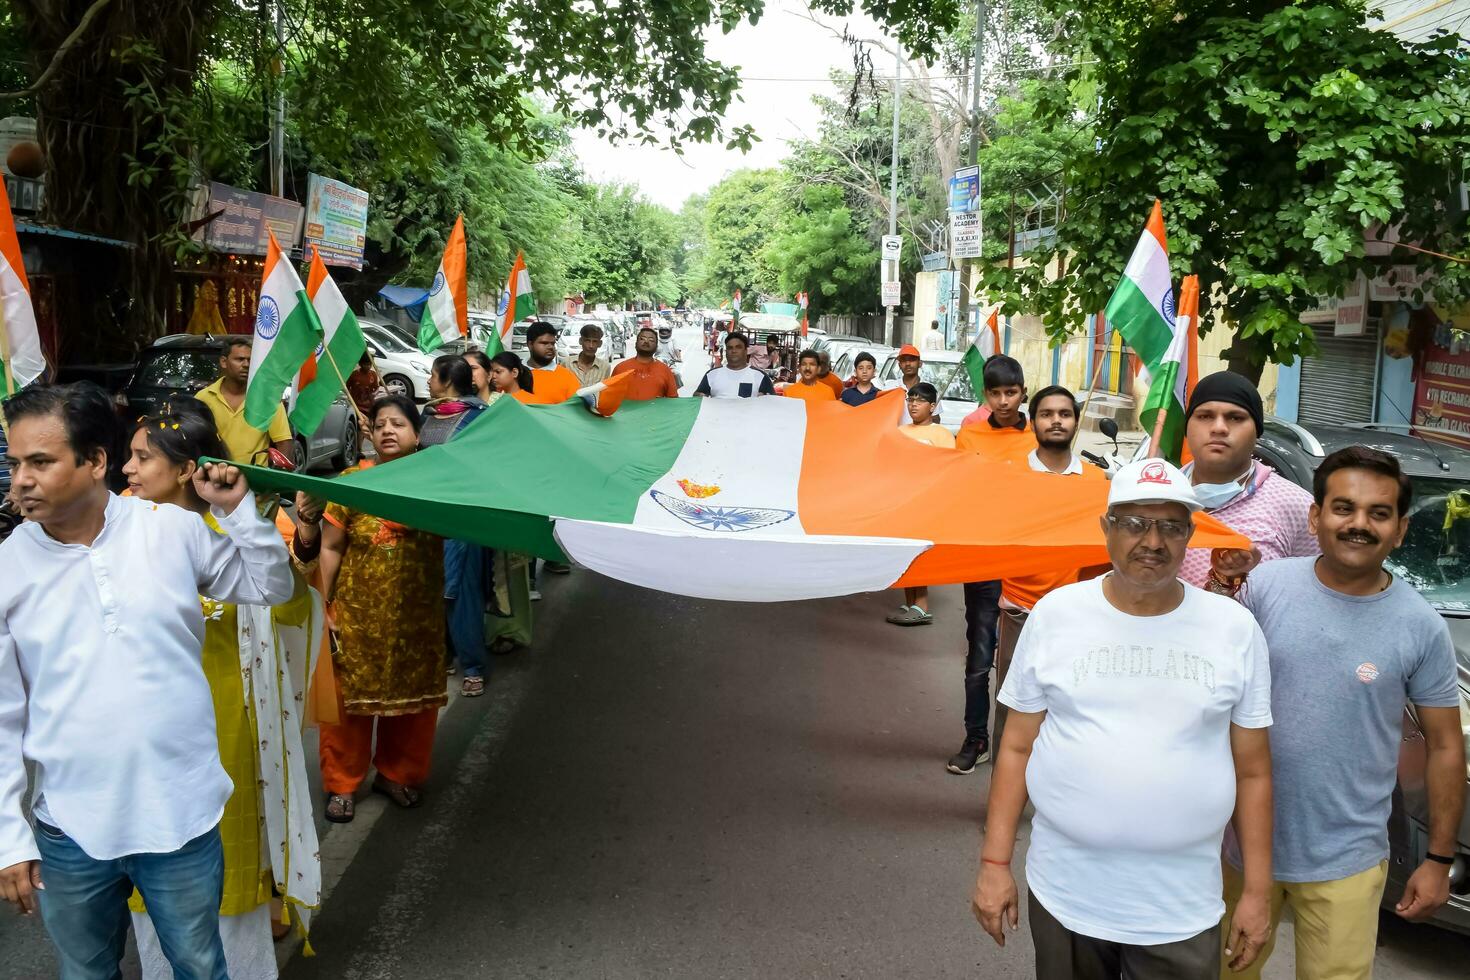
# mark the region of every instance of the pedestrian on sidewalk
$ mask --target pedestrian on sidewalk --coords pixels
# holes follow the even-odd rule
[[[613,375],[632,373],[632,377],[625,387],[625,401],[645,401],[660,397],[679,397],[677,380],[671,368],[655,357],[659,342],[659,333],[650,326],[639,328],[635,338],[635,356],[621,361],[613,371]]]
[[[611,374],[612,369],[609,361],[599,356],[604,334],[602,328],[598,324],[588,323],[582,326],[579,335],[580,352],[574,357],[562,357],[562,364],[576,376],[580,387],[587,387],[606,380]]]
[[[1365,980],[1371,976],[1389,855],[1388,825],[1395,786],[1405,706],[1413,704],[1425,742],[1424,776],[1429,804],[1428,856],[1412,873],[1394,910],[1411,922],[1429,918],[1447,901],[1463,808],[1466,765],[1454,647],[1445,621],[1412,586],[1383,567],[1388,555],[1402,544],[1408,527],[1412,488],[1395,458],[1375,449],[1355,445],[1330,454],[1316,470],[1309,523],[1321,547],[1320,557],[1280,558],[1253,570],[1240,600],[1258,619],[1270,651],[1273,726],[1271,734],[1275,819],[1270,939],[1244,976],[1257,978],[1273,950],[1275,929],[1285,906],[1295,911],[1296,972],[1299,977]],[[1224,893],[1232,909],[1241,893],[1240,849],[1227,837]]]
[[[965,697],[965,738],[960,748],[946,763],[947,772],[965,776],[990,759],[991,745],[989,736],[990,678],[996,651],[1001,584],[1000,580],[963,584],[966,622]],[[989,412],[980,423],[963,425],[955,442],[958,449],[977,453],[999,465],[1021,460],[1037,445],[1020,409],[1025,397],[1024,373],[1019,361],[1001,354],[987,359],[983,368],[984,399]]]
[[[1264,430],[1264,411],[1258,390],[1247,378],[1228,370],[1201,378],[1190,395],[1186,409],[1186,438],[1193,460],[1184,468],[1205,511],[1252,541],[1253,551],[1190,549],[1185,559],[1180,578],[1196,586],[1232,596],[1238,592],[1253,566],[1281,558],[1316,555],[1321,550],[1307,523],[1312,495],[1254,458],[1255,443]]]
[[[1061,386],[1047,386],[1031,397],[1028,413],[1037,447],[1028,454],[1027,463],[1030,471],[1094,482],[1106,482],[1106,476],[1099,467],[1085,466],[1071,448],[1080,415],[1076,398],[1070,390]],[[1002,581],[999,608],[995,670],[997,689],[1003,687],[1016,644],[1031,610],[1041,598],[1055,589],[1107,570],[1105,566],[1086,570],[1072,569],[1026,576],[1014,576]],[[1000,745],[1007,708],[997,704],[993,730],[993,742]]]
[[[876,371],[876,360],[871,353],[864,351],[858,354],[854,361],[855,384],[843,390],[840,400],[845,404],[855,407],[870,402],[878,396],[880,389],[872,382]]]
[[[557,361],[556,347],[558,332],[554,325],[545,321],[534,321],[527,329],[527,354],[529,366],[535,375],[535,385],[538,402],[545,404],[559,404],[574,396],[581,386],[575,373]]]
[[[1101,520],[1112,568],[1106,576],[1060,587],[1035,604],[999,698],[1011,711],[993,772],[973,907],[980,925],[1002,946],[1019,921],[1019,898],[1010,866],[1027,796],[1036,808],[1026,860],[1028,915],[1039,980],[1215,980],[1222,941],[1240,968],[1260,954],[1268,929],[1268,894],[1271,877],[1271,758],[1266,728],[1272,723],[1268,652],[1260,628],[1241,605],[1180,582],[1177,576],[1199,507],[1185,475],[1162,459],[1146,459],[1125,466],[1111,481],[1106,515]],[[1220,844],[1231,815],[1244,858],[1245,893],[1228,924],[1222,921]]]
[[[836,402],[837,396],[832,387],[819,381],[821,359],[816,351],[808,349],[801,352],[798,363],[800,371],[798,379],[786,385],[782,392],[783,396],[797,398],[809,402]]]
[[[725,351],[724,364],[710,369],[700,381],[694,393],[697,397],[730,398],[747,398],[775,394],[769,374],[749,364],[749,342],[745,334],[731,331],[724,337]]]
[[[487,585],[491,580],[490,557],[486,548],[469,541],[446,539],[443,546],[443,562],[446,636],[452,656],[451,671],[457,666],[463,673],[460,694],[465,697],[480,697],[484,692],[486,661],[485,614]],[[433,362],[428,380],[431,398],[424,410],[419,439],[420,449],[443,444],[459,436],[487,407],[473,392],[473,374],[466,358],[456,355],[441,355]]]
[[[349,823],[355,815],[354,795],[366,776],[370,764],[378,770],[371,787],[402,808],[418,807],[423,801],[421,786],[428,778],[438,711],[445,703],[443,632],[434,625],[444,622],[443,543],[439,537],[333,503],[325,510],[320,562],[324,592],[332,602],[338,643],[332,660],[340,697],[339,723],[320,725],[320,757],[328,821]],[[390,465],[419,449],[420,415],[410,398],[396,393],[377,400],[370,418],[379,465]]]
[[[0,575],[0,895],[28,914],[38,909],[57,952],[62,980],[117,977],[127,935],[129,891],[142,893],[176,977],[220,980],[228,975],[218,926],[225,868],[218,825],[233,788],[220,760],[211,691],[201,663],[202,595],[224,602],[274,606],[291,598],[293,582],[284,544],[273,526],[259,516],[245,477],[231,464],[210,464],[193,470],[189,481],[224,533],[213,534],[197,513],[108,492],[106,474],[123,449],[116,413],[104,391],[90,383],[28,388],[4,402],[14,489],[26,519],[0,547],[0,567],[26,573]],[[32,831],[21,810],[29,765],[34,768]]]
[[[293,592],[289,601],[272,607],[239,605],[201,597],[204,619],[202,666],[212,694],[214,723],[221,761],[234,787],[219,824],[223,861],[223,890],[218,925],[229,976],[234,980],[275,980],[277,973],[273,936],[272,893],[276,891],[298,916],[317,906],[321,894],[319,849],[309,796],[297,693],[305,697],[310,655],[322,641],[321,617],[305,581],[293,571]],[[217,537],[225,534],[192,482],[198,458],[224,456],[211,413],[194,398],[174,397],[160,414],[143,419],[134,430],[123,472],[133,497],[197,513]],[[142,895],[135,892],[130,904],[144,980],[167,980],[173,975]],[[262,660],[242,668],[241,649],[250,650]]]
[[[911,418],[911,424],[898,430],[912,440],[932,447],[950,449],[954,448],[954,437],[948,430],[934,421],[933,416],[937,405],[938,397],[935,387],[927,382],[919,382],[908,392],[906,404]],[[885,618],[888,623],[901,626],[927,625],[932,622],[928,599],[928,587],[921,586],[903,589],[904,601],[897,612]]]

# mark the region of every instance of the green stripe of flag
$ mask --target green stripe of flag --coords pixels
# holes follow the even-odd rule
[[[1120,279],[1104,311],[1108,325],[1119,331],[1125,342],[1139,357],[1151,373],[1156,371],[1172,339],[1171,325],[1166,322],[1161,311],[1154,306],[1131,278],[1125,276]]]

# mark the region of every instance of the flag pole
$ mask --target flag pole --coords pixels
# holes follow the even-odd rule
[[[1160,444],[1169,410],[1167,405],[1159,407],[1151,435],[1149,456],[1163,458],[1160,452]]]
[[[1082,429],[1082,423],[1096,390],[1098,379],[1102,372],[1100,363],[1092,372],[1092,377],[1086,397],[1082,403],[1078,415],[1077,426],[1074,432],[1072,444],[1074,447]],[[1115,331],[1109,322],[1104,338],[1103,350],[1110,350],[1112,336]]]
[[[345,378],[333,355],[329,346],[324,344],[323,351],[342,385],[342,389],[358,418],[360,430],[371,434],[371,427],[366,417],[361,411],[352,395]]]
[[[3,362],[4,380],[4,392],[0,394],[0,402],[11,396],[15,389],[7,325],[5,321],[3,304],[0,304],[0,362]],[[8,422],[3,412],[0,410],[0,429],[3,433],[8,444],[9,436]]]

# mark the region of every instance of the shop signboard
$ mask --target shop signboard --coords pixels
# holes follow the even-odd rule
[[[1444,323],[1435,333],[1434,339],[1425,350],[1414,397],[1412,422],[1416,433],[1426,438],[1470,448],[1470,340]]]
[[[273,232],[282,248],[291,249],[299,243],[303,224],[304,208],[296,202],[211,181],[201,196],[203,203],[196,213],[201,218],[215,215],[195,236],[212,252],[259,256],[267,254],[268,232]]]
[[[326,265],[361,269],[363,264],[369,197],[368,193],[343,182],[311,173],[308,178],[308,190],[305,214],[305,242],[316,247]]]

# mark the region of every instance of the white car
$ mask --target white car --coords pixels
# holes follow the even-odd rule
[[[558,341],[558,353],[568,357],[575,357],[581,353],[580,335],[582,328],[590,324],[599,327],[603,333],[602,343],[598,352],[598,356],[611,360],[621,356],[613,351],[611,322],[595,315],[582,314],[572,316],[561,329]]]
[[[963,353],[955,351],[925,351],[920,370],[920,380],[933,384],[940,393],[939,422],[953,433],[957,433],[965,417],[977,409],[979,400],[972,388],[969,376],[962,366]],[[878,382],[879,388],[891,388],[900,383],[901,376],[895,352],[885,358],[874,352],[880,363]]]
[[[409,343],[400,333],[382,323],[359,318],[370,355],[385,389],[390,393],[405,394],[419,403],[429,399],[428,379],[434,357],[420,351]]]

